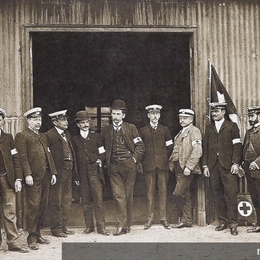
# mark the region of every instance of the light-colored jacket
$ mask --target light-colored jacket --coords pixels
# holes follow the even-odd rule
[[[183,170],[186,167],[190,169],[192,173],[201,174],[201,170],[199,165],[199,161],[202,155],[202,137],[201,133],[199,129],[193,125],[192,125],[186,129],[183,133],[180,132],[179,134],[175,136],[174,141],[174,147],[172,153],[170,157],[170,166],[171,168],[172,161],[176,160],[177,157]]]

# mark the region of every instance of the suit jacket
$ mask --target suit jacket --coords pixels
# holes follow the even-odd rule
[[[199,161],[202,155],[202,137],[201,133],[199,129],[193,125],[192,125],[186,129],[183,133],[180,132],[179,134],[175,136],[174,141],[174,146],[172,154],[170,160],[173,158],[173,159],[177,157],[179,159],[179,163],[182,169],[186,167],[190,169],[194,173],[201,174],[201,170],[199,165]],[[178,137],[178,142],[177,140]]]
[[[239,132],[239,129],[236,123],[226,120],[225,119],[218,134],[217,132],[214,121],[206,127],[205,133],[203,141],[203,157],[202,161],[203,165],[207,165],[210,169],[213,167],[218,157],[218,159],[222,166],[227,169],[231,169],[233,163],[240,165],[242,156],[242,144]]]
[[[41,133],[37,134],[27,127],[25,130],[17,134],[15,138],[16,142],[17,149],[19,153],[22,169],[24,177],[31,175],[36,181],[44,177],[46,170],[46,166],[49,166],[52,174],[57,174],[57,170],[56,170],[52,155],[50,151],[48,141],[45,135]],[[45,154],[42,153],[42,149],[39,149],[40,146],[42,146]],[[48,165],[46,165],[45,156],[46,155]]]
[[[80,176],[85,175],[87,171],[87,158],[89,159],[91,163],[95,163],[99,158],[103,162],[105,158],[105,151],[101,141],[100,136],[98,133],[92,132],[90,131],[87,137],[88,138],[84,138],[80,135],[77,135],[73,136],[72,140],[77,160],[77,167],[79,175]],[[100,179],[104,180],[103,172],[101,168],[100,170],[97,165],[95,170],[99,170],[100,175]]]
[[[58,172],[58,174],[62,174],[63,164],[64,160],[63,159],[63,139],[61,135],[58,132],[54,126],[53,128],[49,130],[46,134],[49,144],[50,150],[52,154],[56,168]],[[78,178],[77,166],[75,152],[73,147],[72,140],[70,133],[66,129],[64,132],[66,136],[66,138],[71,149],[73,158],[73,174],[74,180],[77,180]]]
[[[141,137],[145,144],[145,152],[142,161],[143,167],[146,172],[154,170],[158,167],[160,169],[166,171],[169,169],[169,158],[172,148],[173,144],[171,135],[169,131],[168,127],[158,124],[157,128],[156,130],[152,129],[151,125],[149,124],[139,130],[140,137]]]
[[[3,159],[5,167],[7,174],[7,178],[8,182],[12,188],[14,188],[14,184],[16,179],[20,179],[23,180],[22,170],[21,168],[19,155],[15,145],[15,142],[11,134],[4,133],[1,129],[0,144],[0,150],[3,157]]]
[[[136,161],[138,164],[144,152],[145,148],[144,144],[142,140],[139,135],[139,134],[135,125],[129,123],[123,122],[122,125],[122,131],[125,142]],[[106,151],[106,162],[109,170],[110,166],[110,163],[112,150],[113,134],[113,126],[112,124],[108,126],[103,128],[100,135],[101,139]]]

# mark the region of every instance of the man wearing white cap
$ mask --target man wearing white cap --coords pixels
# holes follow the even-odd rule
[[[257,222],[255,227],[247,230],[248,233],[260,233],[260,106],[253,106],[247,108],[248,118],[249,123],[251,127],[246,132],[244,140],[243,151],[243,168],[245,171],[248,185],[248,189],[250,193],[254,207],[255,207],[257,218]]]
[[[231,235],[238,235],[237,226],[237,203],[238,183],[237,176],[242,157],[242,143],[237,124],[225,119],[226,107],[226,103],[210,103],[211,115],[213,122],[206,127],[203,143],[203,160],[202,158],[203,172],[206,177],[210,177],[210,184],[216,199],[216,205],[219,224],[215,229],[217,231],[221,231],[229,227],[230,229]]]
[[[2,130],[6,113],[4,109],[0,108],[0,200],[2,211],[0,213],[3,217],[3,222],[9,251],[28,252],[28,250],[20,246],[17,241],[18,237],[18,233],[16,223],[16,199],[15,192],[20,192],[22,188],[22,182],[23,178],[21,169],[19,156],[12,135],[6,133]],[[1,231],[1,222],[0,225],[0,246],[2,242]]]
[[[44,218],[47,210],[49,194],[50,184],[54,185],[56,182],[56,176],[57,172],[54,163],[49,147],[47,137],[43,134],[39,132],[42,123],[41,108],[37,107],[27,111],[24,115],[29,126],[24,130],[16,135],[16,143],[19,154],[24,178],[25,178],[26,200],[26,228],[29,234],[27,240],[29,247],[34,250],[38,249],[37,243],[44,244],[48,244],[49,240],[42,238],[40,233],[40,229],[44,222]]]
[[[156,186],[158,187],[159,193],[159,202],[160,222],[164,227],[166,229],[170,229],[170,226],[167,222],[166,209],[167,191],[167,187],[169,176],[168,169],[169,171],[169,156],[172,149],[173,142],[168,127],[159,124],[161,105],[150,105],[145,108],[148,112],[147,116],[150,119],[150,123],[144,127],[140,129],[139,133],[141,137],[145,144],[145,151],[144,155],[142,159],[142,164],[144,169],[147,188],[148,210],[148,220],[145,224],[144,229],[149,229],[154,222],[155,206],[155,196]]]
[[[66,114],[67,110],[62,110],[49,114],[54,125],[54,127],[46,133],[48,139],[51,152],[53,156],[56,168],[58,172],[57,181],[56,185],[51,187],[50,194],[50,218],[51,232],[53,236],[60,237],[67,237],[67,235],[71,235],[75,232],[67,229],[67,225],[72,198],[72,182],[74,176],[74,181],[76,181],[77,171],[75,153],[73,148],[71,136],[68,130],[68,118]]]
[[[183,129],[175,136],[174,141],[174,147],[170,159],[170,166],[173,162],[173,168],[171,168],[175,173],[177,183],[173,194],[174,197],[178,215],[178,224],[172,227],[177,228],[192,227],[192,205],[190,193],[190,186],[194,178],[195,174],[201,174],[201,170],[199,166],[199,161],[202,154],[202,137],[201,133],[199,129],[193,125],[194,115],[194,111],[190,109],[179,109],[179,122]]]

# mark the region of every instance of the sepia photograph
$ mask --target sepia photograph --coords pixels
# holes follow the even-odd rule
[[[108,259],[260,259],[260,141],[260,95],[258,89],[260,82],[260,0],[0,0],[0,236],[0,260],[25,259],[41,260]]]

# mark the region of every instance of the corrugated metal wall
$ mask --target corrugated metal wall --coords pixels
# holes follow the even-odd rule
[[[23,125],[18,117],[26,110],[32,106],[32,72],[30,55],[31,55],[29,36],[30,30],[82,31],[91,30],[105,30],[123,28],[126,33],[135,29],[148,31],[155,28],[159,32],[172,30],[180,32],[193,31],[191,39],[192,52],[191,67],[191,101],[197,115],[196,120],[198,126],[203,130],[208,120],[207,102],[208,92],[208,58],[213,63],[223,83],[226,87],[237,108],[242,120],[242,137],[246,127],[245,108],[250,105],[260,105],[260,95],[258,91],[260,70],[259,56],[260,52],[260,32],[259,28],[260,14],[260,5],[259,0],[239,0],[235,1],[229,0],[224,1],[206,0],[197,1],[193,0],[124,0],[95,0],[89,1],[73,0],[0,0],[0,86],[1,90],[0,105],[7,110],[9,118],[5,128],[14,134],[22,129]],[[198,181],[198,224],[203,225],[205,221],[204,203],[205,199],[203,181]]]
[[[99,0],[91,1],[69,0],[36,0],[32,1],[26,0],[0,0],[0,81],[1,91],[0,100],[1,104],[8,112],[8,116],[19,116],[32,105],[32,96],[29,53],[25,35],[25,26],[45,26],[52,27],[63,26],[77,28],[102,26],[111,27],[127,27],[132,28],[137,27],[154,28],[158,27],[179,28],[197,27],[194,39],[194,79],[192,93],[192,103],[197,113],[197,122],[202,129],[207,121],[207,105],[206,100],[208,91],[207,68],[209,58],[215,67],[219,75],[234,101],[240,115],[244,115],[246,106],[259,104],[260,95],[258,91],[260,68],[259,62],[260,46],[260,33],[259,29],[260,11],[259,1],[218,1],[158,1],[129,1],[109,1]],[[164,30],[159,28],[158,31]]]

